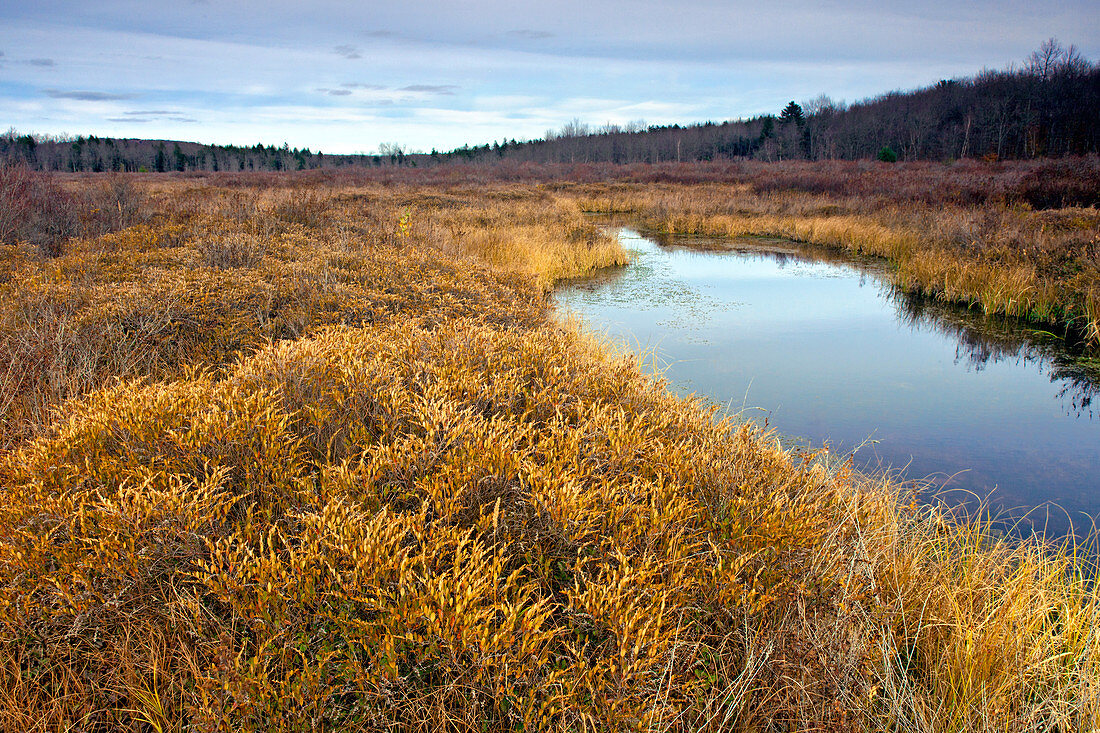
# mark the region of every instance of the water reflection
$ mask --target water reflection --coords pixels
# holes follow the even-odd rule
[[[889,297],[896,307],[900,321],[917,328],[929,325],[958,342],[957,359],[972,369],[980,371],[989,364],[1005,361],[1035,365],[1049,376],[1050,381],[1060,387],[1057,393],[1069,415],[1094,419],[1098,416],[1092,400],[1100,390],[1100,367],[1084,354],[1083,343],[1069,335],[1046,332],[1022,321],[982,315],[957,305],[933,301],[889,286]]]
[[[991,363],[1006,361],[1034,365],[1049,376],[1050,381],[1059,387],[1057,394],[1068,414],[1093,419],[1098,416],[1092,400],[1100,390],[1100,361],[1086,357],[1083,339],[1065,332],[1055,334],[1021,320],[987,315],[980,311],[955,304],[938,301],[902,290],[888,280],[885,263],[875,258],[858,258],[835,250],[768,237],[748,237],[730,240],[693,236],[654,234],[651,239],[666,250],[690,253],[733,253],[745,259],[772,261],[779,270],[809,262],[824,263],[860,272],[860,287],[873,282],[884,298],[895,306],[899,321],[914,328],[930,327],[957,342],[956,361],[978,371]],[[614,277],[622,276],[624,270],[616,269]]]

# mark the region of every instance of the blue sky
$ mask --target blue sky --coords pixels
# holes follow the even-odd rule
[[[524,0],[461,2],[263,2],[220,0],[11,1],[0,4],[0,126],[24,131],[192,140],[201,142],[290,145],[332,152],[375,151],[382,142],[427,151],[508,138],[535,138],[575,118],[593,125],[643,120],[651,124],[729,119],[779,111],[788,100],[805,100],[822,94],[848,101],[1018,63],[1050,36],[1077,47],[1087,59],[1100,59],[1100,10],[1094,0],[880,2],[577,0],[535,3]]]

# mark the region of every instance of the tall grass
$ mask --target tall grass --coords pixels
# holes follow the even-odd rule
[[[544,290],[550,282],[624,260],[622,252],[580,215],[571,193],[513,184],[477,191],[451,186],[316,185],[306,189],[218,189],[181,181],[148,188],[148,223],[68,244],[64,255],[46,260],[24,244],[10,247],[0,305],[7,449],[0,459],[0,725],[4,730],[755,730],[1090,731],[1100,725],[1100,615],[1092,556],[1080,550],[1001,538],[988,526],[917,505],[902,486],[862,476],[824,457],[788,454],[769,433],[724,419],[643,376],[636,363],[548,316]],[[820,235],[846,237],[843,220]]]
[[[485,222],[491,234],[465,236],[489,205],[422,215],[388,193],[345,190],[339,195],[322,189],[297,199],[290,191],[266,191],[247,196],[184,188],[166,195],[154,222],[94,238],[68,242],[65,255],[42,261],[30,245],[8,248],[7,271],[0,270],[0,416],[0,446],[39,431],[49,422],[49,411],[64,400],[122,377],[173,375],[186,366],[222,364],[239,352],[274,339],[297,338],[324,324],[377,322],[408,313],[439,318],[476,313],[499,322],[531,323],[546,307],[530,279],[544,287],[554,278],[581,274],[601,265],[626,261],[617,244],[595,230],[572,208],[535,196],[513,202]]]

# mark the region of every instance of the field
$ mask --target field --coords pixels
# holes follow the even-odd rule
[[[547,297],[554,283],[627,261],[586,212],[625,212],[653,230],[786,236],[889,257],[901,283],[924,295],[1032,319],[1094,344],[1100,339],[1100,215],[1090,207],[1097,162],[1087,159],[1029,181],[1035,166],[750,166],[390,171],[373,174],[40,179],[20,171],[4,171],[0,287],[0,723],[4,730],[754,730],[1091,731],[1100,726],[1100,602],[1093,555],[1081,547],[1004,538],[985,520],[960,518],[916,501],[910,488],[860,475],[825,454],[788,453],[769,433],[724,419],[642,375],[637,363],[554,317]]]

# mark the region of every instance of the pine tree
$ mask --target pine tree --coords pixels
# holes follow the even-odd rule
[[[792,100],[788,104],[781,113],[779,120],[784,123],[795,122],[800,126],[804,123],[804,114],[801,106]]]

